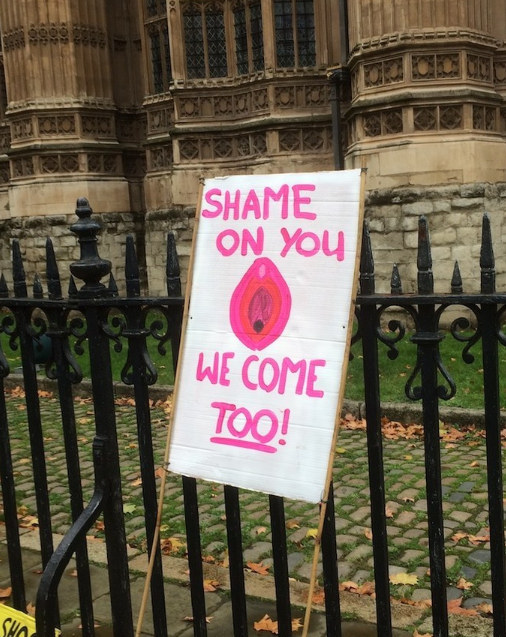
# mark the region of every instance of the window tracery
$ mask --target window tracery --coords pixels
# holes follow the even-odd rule
[[[150,91],[156,94],[168,91],[172,77],[168,26],[165,0],[146,0],[145,8],[147,41],[150,61],[151,74],[150,83]]]
[[[277,66],[281,68],[304,67],[316,65],[315,24],[313,0],[274,0],[275,35]]]

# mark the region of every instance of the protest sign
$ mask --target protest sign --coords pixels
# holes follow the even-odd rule
[[[0,603],[0,637],[36,637],[36,625],[35,620],[32,616]],[[61,631],[55,628],[55,637],[61,635]]]
[[[361,179],[359,170],[347,171],[291,174],[234,176],[207,180],[204,185],[195,236],[179,368],[176,383],[168,469],[181,474],[316,503],[323,496],[346,355],[361,222]]]

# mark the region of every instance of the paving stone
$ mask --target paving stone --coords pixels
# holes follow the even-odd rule
[[[473,552],[469,554],[469,559],[479,564],[484,564],[490,561],[490,551],[485,549],[480,549]]]
[[[448,601],[459,599],[463,596],[463,591],[455,587],[447,587],[447,597]]]

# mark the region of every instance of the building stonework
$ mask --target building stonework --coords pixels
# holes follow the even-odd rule
[[[457,258],[464,278],[475,289],[479,280],[473,257],[478,253],[482,212],[490,212],[496,241],[502,241],[506,175],[506,14],[503,0],[308,0],[303,3],[284,0],[215,0],[63,0],[42,3],[31,0],[4,0],[0,5],[0,225],[0,260],[3,268],[9,260],[9,240],[21,238],[28,274],[36,274],[47,231],[52,235],[63,274],[77,253],[76,240],[69,232],[77,197],[86,197],[105,225],[99,251],[119,268],[125,231],[134,235],[146,285],[153,294],[164,294],[166,232],[175,232],[185,279],[200,183],[204,178],[222,175],[330,170],[335,166],[337,141],[341,141],[346,167],[367,167],[366,206],[382,288],[386,288],[392,263],[397,261],[406,291],[413,290],[417,215],[427,215],[432,234],[434,269],[446,272],[436,280],[448,280]],[[497,249],[498,283],[504,284],[502,256]]]

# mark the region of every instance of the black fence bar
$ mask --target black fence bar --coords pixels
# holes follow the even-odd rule
[[[385,508],[385,492],[381,422],[379,373],[377,332],[379,325],[378,312],[376,306],[365,306],[360,308],[359,319],[359,328],[362,340],[363,367],[366,410],[368,461],[371,513],[371,527],[373,539],[373,553],[376,600],[376,617],[380,634],[385,637],[391,637],[392,632],[388,559],[388,543]],[[374,266],[368,227],[365,225],[362,237],[362,247],[360,269],[360,285],[362,294],[373,294],[375,289]]]
[[[72,387],[72,382],[78,382],[83,378],[76,362],[70,355],[69,331],[66,325],[68,314],[64,308],[57,306],[46,311],[48,329],[44,336],[50,339],[50,349],[45,354],[46,372],[49,378],[56,379],[62,420],[62,428],[66,459],[72,521],[76,522],[83,510],[83,494]],[[76,563],[80,608],[81,628],[83,637],[94,637],[94,621],[91,582],[87,546],[84,536],[76,546]],[[62,294],[59,273],[52,242],[49,238],[46,243],[46,267],[49,299],[62,300]]]
[[[188,561],[190,573],[190,579],[191,599],[193,614],[193,625],[195,637],[207,637],[206,607],[204,593],[204,582],[201,547],[198,501],[197,490],[197,484],[194,478],[183,476],[182,478],[184,502],[184,510],[187,538]]]
[[[448,637],[448,619],[442,497],[440,446],[439,434],[438,377],[439,343],[443,336],[438,332],[436,313],[434,305],[419,306],[417,330],[411,339],[417,346],[417,354],[421,377],[421,386],[414,389],[414,398],[422,398],[424,433],[426,482],[430,572],[433,626],[434,637]],[[431,295],[433,288],[432,263],[428,230],[426,219],[422,217],[419,224],[418,275],[418,292]]]
[[[240,510],[239,491],[237,488],[227,485],[224,488],[229,565],[230,583],[233,623],[233,631],[234,637],[248,637],[248,628],[243,561],[242,536]]]
[[[3,510],[6,528],[7,545],[13,604],[16,609],[24,611],[26,607],[25,585],[24,579],[16,501],[16,497],[7,412],[3,377],[0,381],[0,474],[3,504]]]
[[[341,628],[341,615],[339,589],[338,558],[336,536],[336,525],[333,481],[331,481],[328,494],[328,500],[326,508],[321,540],[322,558],[323,578],[325,598],[325,608],[327,637],[341,637],[342,633]],[[311,603],[312,599],[307,602]]]
[[[492,596],[494,637],[506,637],[506,570],[505,555],[502,456],[500,416],[499,361],[497,331],[498,327],[498,314],[496,305],[487,305],[482,307],[479,317],[479,326],[482,336],[482,350],[486,440],[488,495],[489,511],[491,563]],[[488,214],[483,217],[482,243],[480,259],[481,275],[481,292],[486,293],[495,292],[495,265]]]
[[[275,584],[276,596],[276,603],[278,626],[278,634],[282,637],[291,637],[292,633],[292,623],[290,599],[289,578],[286,538],[284,503],[281,497],[270,495],[269,499],[272,539],[272,544]]]
[[[132,304],[125,309],[126,324],[123,328],[122,335],[128,339],[128,351],[127,362],[122,374],[122,380],[127,384],[133,384],[135,404],[139,455],[143,497],[145,512],[145,525],[149,559],[153,549],[155,553],[151,578],[151,596],[154,633],[156,637],[167,637],[167,620],[160,543],[153,547],[157,518],[157,490],[155,478],[155,465],[151,427],[149,392],[149,385],[156,381],[156,373],[148,355],[146,339],[150,332],[145,323],[148,319],[147,311],[135,299],[140,296],[139,271],[132,238],[127,236],[126,263],[125,269],[127,288],[127,296],[132,299]]]

